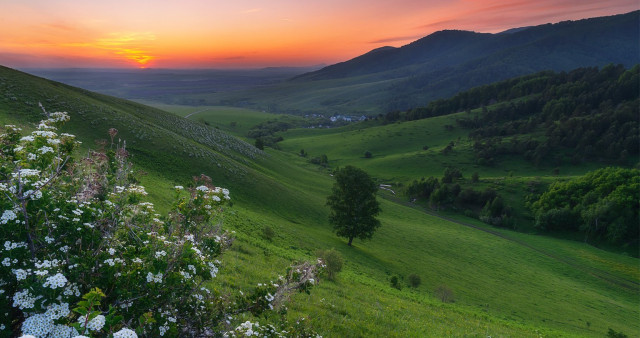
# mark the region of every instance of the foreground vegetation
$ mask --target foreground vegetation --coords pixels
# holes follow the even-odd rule
[[[286,309],[288,319],[306,317],[305,322],[322,336],[530,336],[603,336],[611,329],[631,336],[640,334],[637,322],[640,274],[637,259],[595,248],[584,243],[509,231],[456,215],[435,216],[387,191],[379,192],[381,226],[370,241],[350,247],[333,233],[328,222],[329,211],[325,204],[334,180],[326,168],[308,162],[311,158],[325,154],[331,167],[353,164],[395,189],[425,175],[442,176],[446,167],[457,166],[467,180],[476,170],[479,175],[478,187],[493,186],[500,194],[513,190],[517,196],[528,181],[539,181],[543,186],[557,179],[550,164],[532,167],[518,158],[503,158],[501,167],[474,167],[472,147],[461,127],[447,130],[444,125],[455,125],[456,115],[368,128],[349,126],[338,129],[292,129],[283,134],[282,151],[270,149],[260,153],[253,146],[231,139],[231,146],[216,148],[205,143],[220,131],[195,121],[177,120],[160,111],[112,98],[95,95],[6,70],[0,74],[0,119],[31,129],[39,114],[38,101],[60,106],[89,107],[69,111],[73,118],[63,131],[77,134],[85,148],[94,147],[94,129],[116,127],[126,143],[136,170],[147,173],[139,178],[160,211],[169,211],[174,190],[161,188],[189,184],[192,175],[206,174],[233,192],[233,205],[223,214],[224,227],[235,232],[236,240],[219,265],[220,288],[233,294],[267,280],[273,280],[294,260],[315,258],[317,250],[335,249],[345,259],[343,268],[332,281],[324,281],[308,295],[293,295]],[[560,175],[581,175],[601,165],[587,162],[580,166],[560,165]],[[281,321],[280,314],[254,315],[250,313],[237,316],[238,322]],[[456,143],[451,154],[441,152],[453,139]],[[410,275],[420,276],[418,287],[410,286]],[[363,155],[368,149],[373,154],[369,159]],[[298,155],[303,148],[309,157]]]

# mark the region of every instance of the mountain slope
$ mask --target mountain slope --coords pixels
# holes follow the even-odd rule
[[[116,142],[122,139],[137,168],[149,173],[147,180],[162,180],[166,184],[162,186],[151,185],[148,190],[152,194],[161,196],[172,188],[171,184],[188,185],[194,176],[204,174],[212,177],[214,183],[228,188],[237,193],[235,201],[261,209],[270,209],[273,203],[289,203],[298,198],[302,205],[315,200],[299,187],[292,187],[264,175],[274,168],[281,165],[264,153],[253,146],[218,130],[144,105],[91,92],[33,76],[0,66],[0,124],[18,124],[28,129],[44,117],[38,105],[39,101],[49,111],[67,111],[72,118],[61,131],[77,135],[85,151],[105,146],[96,140],[107,140],[109,128],[117,128]]]
[[[318,111],[331,113],[362,112],[372,114],[396,110],[402,110],[425,104],[433,99],[449,96],[459,91],[483,84],[543,70],[563,71],[586,66],[602,66],[610,63],[621,64],[629,67],[639,62],[638,44],[640,34],[637,28],[640,23],[639,10],[627,14],[542,25],[514,30],[508,33],[488,34],[463,31],[439,31],[400,48],[386,47],[377,49],[348,61],[329,66],[317,71],[301,75],[283,83],[225,96],[214,96],[207,98],[214,102],[219,99],[245,104],[248,100],[257,106],[275,111]]]

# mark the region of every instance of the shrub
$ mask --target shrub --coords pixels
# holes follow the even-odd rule
[[[167,215],[156,214],[153,204],[145,201],[145,187],[133,184],[125,146],[112,144],[106,153],[90,152],[88,159],[73,160],[72,153],[77,144],[73,135],[56,133],[56,127],[70,118],[66,113],[51,113],[30,136],[21,137],[19,128],[8,125],[0,136],[0,242],[5,244],[0,254],[0,336],[15,334],[46,336],[160,336],[199,336],[207,332],[225,333],[227,325],[220,322],[245,312],[256,315],[280,305],[287,297],[287,290],[308,291],[315,283],[315,274],[321,264],[303,263],[293,268],[276,283],[261,284],[237,300],[206,287],[216,280],[221,263],[217,260],[233,241],[228,232],[222,230],[219,221],[230,191],[213,185],[210,179],[203,175],[196,179],[192,188],[174,187],[175,202]]]
[[[400,283],[399,278],[397,275],[393,275],[390,280],[390,283],[391,287],[396,288],[396,289],[401,290],[401,286]]]
[[[444,285],[440,285],[434,292],[435,297],[442,301],[444,303],[451,303],[455,302],[455,299],[453,291],[448,287]]]
[[[263,235],[267,240],[272,241],[276,234],[273,228],[269,226],[265,226],[262,231]]]
[[[364,154],[364,157],[367,158],[372,158],[372,153],[370,151],[366,151]]]
[[[408,277],[409,286],[416,288],[421,284],[421,279],[419,275],[415,274],[410,274]]]
[[[320,251],[318,255],[320,257],[323,259],[325,266],[325,270],[327,274],[327,278],[330,280],[334,280],[338,272],[340,272],[342,269],[344,261],[342,256],[339,252],[334,249],[329,249],[331,250]]]

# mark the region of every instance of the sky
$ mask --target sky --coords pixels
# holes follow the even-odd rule
[[[381,46],[402,46],[436,31],[446,29],[458,29],[489,33],[495,33],[511,28],[625,13],[640,9],[639,0],[518,0],[508,1],[486,0],[235,0],[184,0],[176,1],[154,0],[0,0],[0,65],[16,68],[79,67],[122,68],[250,68],[274,66],[311,66],[345,61]]]

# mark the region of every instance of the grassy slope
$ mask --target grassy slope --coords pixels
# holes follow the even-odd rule
[[[247,134],[252,127],[266,121],[275,119],[279,115],[266,114],[262,112],[254,110],[241,108],[221,106],[195,106],[173,105],[163,104],[162,103],[141,101],[139,102],[183,117],[187,116],[191,121],[205,122],[217,128],[242,139],[247,139]],[[236,121],[235,125],[231,124]]]
[[[381,219],[383,226],[371,241],[347,248],[343,241],[330,233],[324,200],[333,182],[328,174],[292,153],[269,151],[269,156],[257,155],[253,158],[235,150],[214,151],[208,146],[187,138],[188,133],[201,130],[189,124],[168,126],[158,119],[162,112],[97,95],[87,98],[85,93],[0,69],[0,120],[26,123],[38,119],[38,108],[24,102],[37,103],[36,99],[55,109],[59,107],[69,111],[73,119],[67,131],[78,134],[88,144],[113,125],[130,142],[134,161],[150,174],[142,179],[157,201],[166,201],[172,184],[185,182],[190,175],[204,172],[212,176],[215,182],[230,188],[236,204],[227,215],[226,225],[238,231],[239,242],[226,257],[223,273],[229,278],[229,286],[250,285],[276,276],[293,259],[312,258],[315,250],[333,247],[342,252],[348,263],[336,282],[325,282],[309,295],[294,296],[289,309],[290,315],[306,315],[324,336],[410,336],[414,335],[537,336],[539,331],[551,335],[603,335],[609,327],[634,335],[640,333],[638,323],[638,289],[627,290],[512,241],[437,218],[398,204],[384,201]],[[558,240],[552,245],[543,238],[518,233],[522,241],[535,245],[558,248],[558,253],[592,266],[638,280],[637,260]],[[409,273],[418,273],[424,282],[418,289],[398,291],[387,286],[391,274],[407,277]],[[456,304],[442,304],[431,296],[434,289],[444,283],[456,293]],[[312,156],[326,145],[329,137],[304,145]],[[260,232],[267,225],[278,233],[273,242],[263,239]],[[221,167],[209,163],[209,157],[216,155]],[[291,143],[290,147],[297,153],[302,145]],[[352,150],[360,156],[364,150]],[[346,157],[340,164],[350,163]],[[448,143],[447,135],[440,138]],[[127,132],[132,127],[138,132]]]

